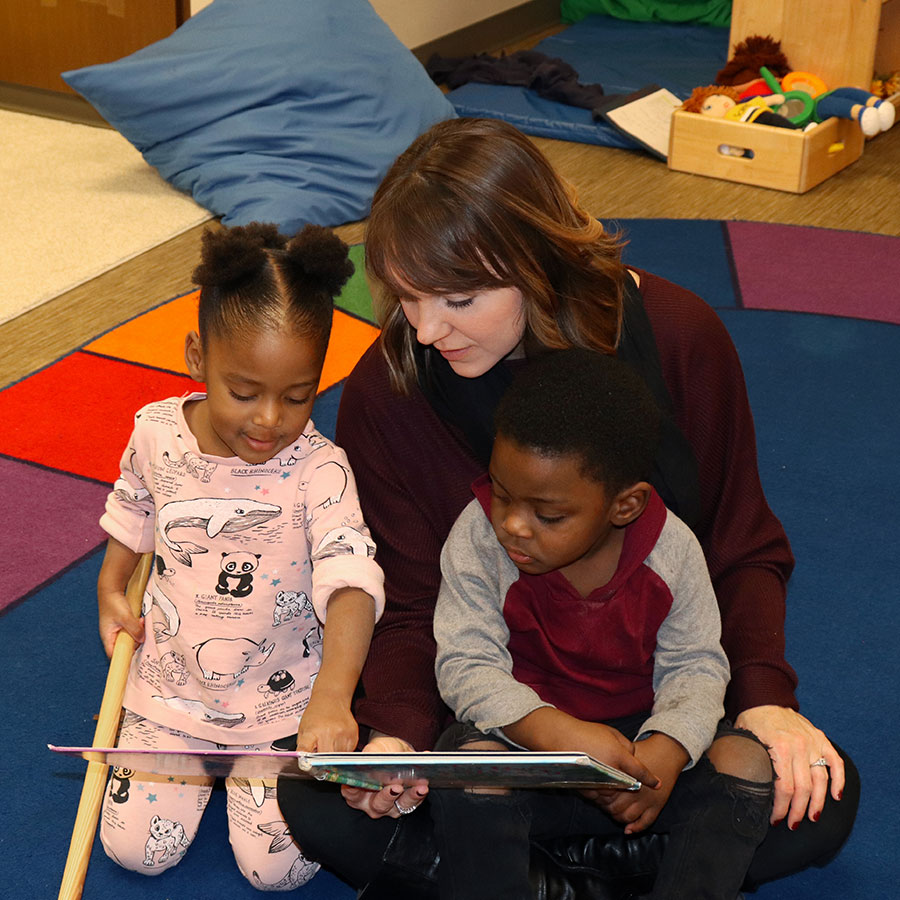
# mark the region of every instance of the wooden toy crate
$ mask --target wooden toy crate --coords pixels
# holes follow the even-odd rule
[[[862,152],[865,139],[857,122],[833,117],[807,132],[758,124],[728,121],[676,109],[672,116],[669,140],[668,167],[674,170],[710,176],[752,185],[799,193],[807,191],[858,159]],[[738,148],[747,153],[743,157],[726,153],[726,148]]]

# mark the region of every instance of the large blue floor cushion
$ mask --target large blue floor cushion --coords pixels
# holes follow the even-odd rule
[[[395,157],[432,124],[456,114],[419,62],[364,0],[215,0],[165,39],[117,61],[67,72],[62,76],[168,180],[231,225],[270,220],[290,234],[309,222],[331,226],[365,217],[375,189]]]

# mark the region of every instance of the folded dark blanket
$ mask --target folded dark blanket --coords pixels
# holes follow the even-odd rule
[[[600,84],[580,84],[576,70],[562,59],[552,58],[534,50],[524,50],[497,57],[483,54],[462,58],[445,58],[434,54],[425,66],[434,83],[446,84],[451,90],[469,82],[518,86],[533,90],[543,98],[582,108],[591,109],[598,106],[605,93]]]

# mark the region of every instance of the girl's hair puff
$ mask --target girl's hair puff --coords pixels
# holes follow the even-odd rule
[[[458,118],[441,122],[422,135],[398,158],[375,193],[366,236],[366,268],[376,285],[376,305],[382,326],[381,345],[395,387],[406,394],[416,382],[414,335],[398,301],[411,291],[426,294],[457,293],[512,286],[523,292],[526,322],[526,350],[584,347],[612,354],[620,336],[625,271],[620,258],[622,242],[581,207],[571,186],[562,180],[526,135],[502,120]]]
[[[205,343],[209,337],[250,333],[287,325],[297,333],[310,336],[319,344],[323,358],[327,346],[332,320],[334,298],[355,270],[348,256],[348,247],[327,228],[307,224],[292,240],[280,234],[276,225],[253,222],[245,226],[206,231],[203,236],[201,263],[193,272],[193,282],[201,287],[198,316],[201,340]]]

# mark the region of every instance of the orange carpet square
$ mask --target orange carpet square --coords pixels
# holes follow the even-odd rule
[[[123,324],[85,346],[86,350],[112,357],[187,375],[184,359],[184,346],[186,333],[197,328],[197,308],[199,289],[166,303]]]
[[[197,304],[199,291],[194,291],[135,318],[86,345],[85,349],[96,353],[177,373],[188,375],[184,360],[184,340],[187,333],[197,327]],[[363,353],[378,335],[378,328],[339,310],[335,310],[331,337],[320,384],[321,392],[345,378]]]
[[[379,334],[379,329],[368,323],[335,309],[331,336],[319,388],[321,392],[346,378],[350,373],[360,358]]]

